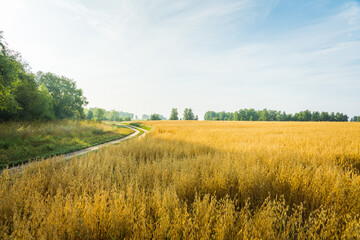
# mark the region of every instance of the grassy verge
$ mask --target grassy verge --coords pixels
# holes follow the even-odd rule
[[[143,130],[149,131],[153,128],[152,127],[141,124],[143,123],[137,122],[132,122],[128,123],[124,123],[122,124],[134,126],[140,128],[145,129]]]
[[[140,135],[144,134],[145,131],[142,129],[140,128],[136,129],[140,132],[136,135],[138,136],[142,136]]]
[[[99,123],[83,121],[76,121],[62,120],[64,121],[46,122],[10,122],[0,124],[0,169],[9,166],[17,165],[39,158],[43,158],[66,153],[82,149],[102,143],[121,138],[131,134],[133,130],[119,126],[115,126]]]

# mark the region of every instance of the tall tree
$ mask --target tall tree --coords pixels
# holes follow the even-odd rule
[[[15,99],[15,91],[21,83],[20,74],[25,74],[26,70],[26,65],[22,63],[21,56],[20,54],[13,51],[8,48],[6,43],[3,38],[3,33],[4,32],[0,31],[0,90],[0,111],[10,112],[14,113],[18,109],[20,108],[18,104]]]
[[[173,108],[171,112],[171,114],[169,120],[178,120],[178,112],[177,108]]]
[[[93,110],[91,109],[87,110],[85,112],[85,119],[90,120],[94,119],[93,118]]]
[[[183,118],[185,120],[194,120],[194,118],[195,118],[191,108],[187,109],[189,108],[185,108]]]
[[[145,114],[143,114],[141,118],[143,120],[147,120],[151,117],[149,115]]]
[[[41,84],[40,89],[35,81],[33,74],[25,74],[21,76],[22,84],[16,89],[15,94],[15,98],[19,105],[20,109],[17,114],[17,118],[25,120],[40,119],[45,119],[50,120],[55,118],[52,99],[47,90],[45,86]]]
[[[83,106],[88,103],[86,99],[83,95],[82,90],[77,88],[76,84],[74,81],[62,76],[61,77],[51,73],[37,72],[36,79],[39,84],[45,84],[49,92],[53,99],[54,105],[55,116],[60,119],[67,118],[78,118],[76,119],[85,118],[84,113]]]
[[[360,122],[360,116],[354,116],[353,119],[352,117],[350,121],[353,122]]]
[[[153,114],[151,114],[150,119],[151,120],[161,120],[160,115],[155,113]]]
[[[119,121],[120,118],[119,113],[118,111],[114,110],[113,109],[110,113],[110,115],[109,120],[112,121]]]
[[[97,121],[101,121],[104,120],[105,116],[106,110],[101,108],[95,108],[93,115],[93,119]]]

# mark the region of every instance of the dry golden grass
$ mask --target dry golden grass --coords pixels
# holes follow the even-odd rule
[[[31,164],[23,171],[14,175],[6,170],[0,176],[0,234],[6,239],[182,239],[360,239],[360,178],[359,174],[360,158],[360,124],[356,123],[212,122],[158,121],[145,123],[156,128],[146,137],[138,140],[131,140],[67,162],[60,162],[55,159]]]

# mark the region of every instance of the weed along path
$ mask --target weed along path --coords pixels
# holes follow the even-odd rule
[[[140,138],[144,137],[149,131],[135,126],[122,124],[120,123],[110,123],[110,122],[106,124],[114,124],[134,130],[135,131],[131,134],[125,137],[97,145],[83,149],[65,154],[60,155],[60,160],[68,160],[74,157],[82,155],[92,151],[95,151],[101,148],[111,145],[116,144],[129,139],[137,137]],[[12,171],[21,170],[21,168],[25,167],[29,163],[22,165],[10,168],[8,170]],[[0,169],[0,174],[2,173],[1,172],[6,169]]]
[[[69,159],[73,157],[82,155],[88,153],[88,152],[97,150],[103,147],[118,143],[124,141],[138,136],[138,138],[146,137],[144,136],[149,133],[149,131],[132,125],[127,125],[119,123],[105,122],[103,123],[110,124],[115,124],[124,127],[134,130],[134,133],[131,134],[123,138],[115,140],[105,143],[94,146],[88,148],[73,152],[69,153],[63,155],[65,159]]]
[[[115,140],[84,149],[77,151],[69,153],[62,155],[66,158],[64,159],[69,159],[75,156],[77,156],[85,154],[91,151],[94,151],[106,146],[107,146],[121,142],[135,137],[137,136],[140,138],[144,137],[150,131],[131,125],[127,125],[119,123],[114,123],[117,125],[128,128],[134,130],[134,133],[131,134],[123,138]],[[113,123],[109,123],[105,122],[105,123],[110,124],[115,124]]]
[[[65,159],[69,159],[73,157],[82,155],[87,153],[93,151],[97,150],[103,147],[115,144],[129,139],[137,136],[137,135],[141,132],[137,129],[129,126],[123,125],[120,126],[126,127],[135,131],[131,134],[123,138],[119,139],[118,139],[101,144],[87,148],[73,152],[69,153],[63,155]],[[119,125],[121,124],[116,124]]]

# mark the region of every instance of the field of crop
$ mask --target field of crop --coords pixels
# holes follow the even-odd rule
[[[20,164],[36,158],[46,157],[69,152],[81,149],[126,136],[134,131],[127,128],[122,128],[94,122],[62,120],[64,121],[46,122],[9,122],[0,124],[0,169],[9,166]]]
[[[360,239],[360,123],[238,122],[158,121],[143,123],[155,128],[144,139],[132,140],[75,158],[68,162],[60,162],[55,159],[31,164],[21,172],[15,173],[5,170],[0,177],[0,238],[51,239],[253,239]]]

